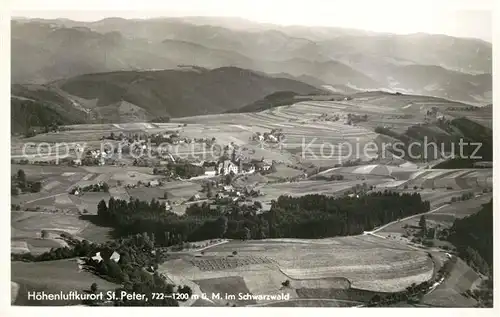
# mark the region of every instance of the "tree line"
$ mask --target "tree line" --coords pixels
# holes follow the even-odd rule
[[[282,196],[272,202],[270,210],[258,214],[259,206],[242,204],[214,205],[206,203],[199,205],[191,205],[182,216],[166,211],[165,206],[156,200],[149,202],[134,200],[127,201],[111,198],[107,203],[103,200],[99,202],[97,219],[101,224],[113,227],[117,236],[125,236],[145,232],[155,235],[157,246],[169,246],[188,241],[196,241],[220,238],[239,239],[288,238],[321,238],[359,234],[398,219],[428,211],[430,207],[429,201],[422,201],[419,193],[398,193],[386,191],[363,195],[359,198],[344,197],[336,198],[323,195],[307,195],[300,197]]]
[[[69,247],[54,248],[47,252],[37,255],[29,253],[11,255],[11,260],[35,262],[55,260],[78,257],[82,258],[85,262],[84,268],[107,280],[122,285],[115,291],[119,293],[122,290],[144,294],[161,293],[168,295],[174,293],[175,285],[167,283],[165,279],[157,272],[158,265],[164,261],[163,255],[154,248],[155,243],[154,236],[143,233],[112,241],[102,244],[92,243],[86,240],[81,241],[64,234],[63,238],[68,242]],[[178,301],[167,296],[154,299],[150,297],[148,301],[120,300],[118,295],[113,304],[117,306],[178,306]],[[179,286],[175,293],[190,293],[193,291],[187,286]],[[111,255],[115,252],[121,256],[118,261],[112,260]],[[99,252],[102,260],[91,259]],[[92,285],[91,291],[97,292],[97,285]],[[99,303],[85,302],[89,305],[96,305]]]
[[[456,219],[449,231],[448,240],[456,246],[459,256],[474,268],[486,275],[492,275],[493,265],[493,203],[491,199],[488,203],[483,205],[481,210],[475,214],[461,219]]]
[[[26,176],[24,170],[19,169],[16,174],[11,177],[11,195],[16,196],[22,193],[36,193],[41,191],[42,185],[40,181],[29,181]]]

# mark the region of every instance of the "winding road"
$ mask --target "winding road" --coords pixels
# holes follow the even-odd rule
[[[375,233],[387,227],[396,223],[424,215],[430,214],[435,212],[443,208],[444,207],[449,205],[450,204],[446,204],[424,213],[417,214],[400,219],[386,224],[371,231],[367,231],[363,232],[363,235],[369,235],[367,234],[374,235],[375,235]],[[381,237],[383,237],[379,235],[377,235],[375,236]]]

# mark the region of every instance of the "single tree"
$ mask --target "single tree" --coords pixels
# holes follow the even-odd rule
[[[17,178],[19,182],[24,182],[22,183],[26,182],[26,176],[24,170],[20,169],[19,169],[17,173]]]
[[[212,198],[213,196],[213,192],[212,187],[210,182],[207,186],[207,198]]]
[[[226,232],[228,227],[228,218],[224,216],[221,216],[215,221],[216,223],[214,235],[219,238],[222,238]]]
[[[426,219],[424,215],[423,214],[420,218],[419,223],[419,225],[422,231],[422,235],[425,236],[427,231],[426,223]]]
[[[41,191],[42,187],[41,182],[34,182],[31,186],[31,191],[35,193],[37,193]]]
[[[249,228],[247,227],[246,226],[243,230],[243,239],[246,240],[250,240],[251,238],[251,232]]]
[[[230,185],[232,182],[233,177],[232,176],[231,174],[227,174],[225,177],[225,183],[226,185]]]
[[[108,216],[108,209],[105,201],[103,200],[101,200],[98,204],[97,208],[97,212],[98,216],[102,219],[104,218],[105,220]]]
[[[98,290],[98,285],[94,282],[93,284],[92,282],[90,289],[92,293],[96,293]]]
[[[424,229],[426,226],[426,219],[424,215],[423,214],[420,218],[419,223],[420,228]]]

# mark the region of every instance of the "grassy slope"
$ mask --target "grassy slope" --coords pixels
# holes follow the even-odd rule
[[[27,291],[43,291],[53,293],[75,291],[82,292],[90,289],[90,285],[95,282],[100,290],[112,290],[118,287],[118,285],[106,281],[88,272],[83,271],[79,272],[77,264],[75,259],[69,259],[65,260],[61,260],[31,263],[19,262],[12,262],[11,269],[11,280],[19,284],[19,292],[14,304],[17,305],[57,305],[80,304],[79,302],[71,301],[33,301],[27,299]]]
[[[49,88],[37,85],[12,85],[11,92],[13,96],[11,99],[11,131],[23,133],[32,128],[44,127],[53,124],[63,125],[81,123],[86,122],[86,114],[74,107],[70,101]]]

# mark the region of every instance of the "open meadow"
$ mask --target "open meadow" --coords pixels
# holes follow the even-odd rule
[[[116,289],[119,285],[107,281],[98,277],[93,274],[83,270],[80,270],[76,259],[67,259],[34,263],[18,262],[13,262],[11,266],[12,293],[12,305],[48,305],[52,306],[81,304],[81,301],[54,301],[42,300],[40,301],[28,300],[27,295],[27,291],[44,291],[48,293],[54,293],[74,291],[81,293],[89,290],[92,283],[97,283],[99,289],[103,291]]]

